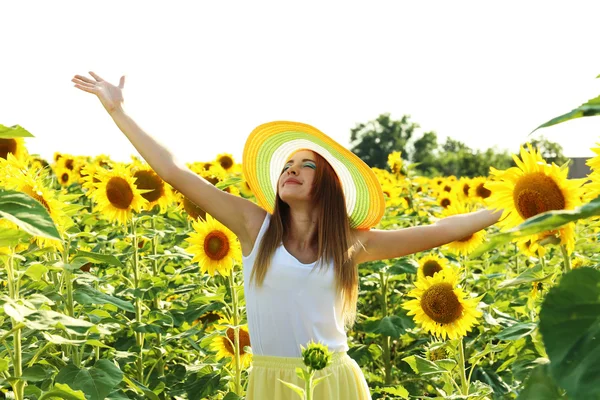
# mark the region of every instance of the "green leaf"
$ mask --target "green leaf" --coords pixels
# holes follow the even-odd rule
[[[542,364],[534,368],[525,382],[523,390],[518,395],[517,400],[554,400],[564,398],[561,394],[560,390],[550,375],[549,366],[548,364]]]
[[[96,362],[93,367],[86,369],[80,369],[75,366],[70,364],[60,370],[55,379],[56,382],[68,384],[72,388],[76,390],[81,390],[85,393],[88,400],[102,400],[123,380],[123,373],[115,364],[105,359],[101,359]]]
[[[218,189],[222,190],[230,186],[235,185],[236,185],[242,182],[242,178],[238,177],[231,177],[221,182],[219,182],[215,185]]]
[[[0,217],[4,218],[14,223],[26,232],[32,235],[52,239],[61,240],[60,236],[53,221],[45,207],[36,200],[26,194],[16,191],[0,189]]]
[[[0,124],[0,138],[5,139],[15,138],[28,137],[35,137],[31,133],[19,125],[15,125],[11,127],[3,126],[5,125]]]
[[[546,127],[558,124],[563,122],[582,117],[593,116],[600,115],[600,96],[592,99],[578,107],[567,113],[552,119],[549,121],[539,126],[530,133],[530,134],[543,127]]]
[[[22,373],[21,379],[28,381],[34,382],[38,382],[43,380],[46,378],[47,374],[45,369],[39,365],[35,365],[25,369]]]
[[[0,247],[16,246],[19,242],[25,242],[31,236],[25,232],[21,230],[15,229],[9,229],[3,228],[0,232]]]
[[[242,400],[242,397],[238,396],[236,393],[232,392],[228,392],[224,398],[222,399],[225,400]]]
[[[414,355],[401,359],[406,362],[410,365],[414,372],[420,375],[438,374],[442,373],[446,371],[434,363],[422,357],[415,355]]]
[[[66,384],[56,383],[50,391],[42,393],[44,394],[38,400],[60,399],[69,400],[86,400],[84,393],[80,390],[74,390]]]
[[[590,202],[573,210],[558,210],[542,213],[528,219],[518,226],[505,232],[491,236],[487,242],[479,246],[470,256],[472,259],[480,256],[491,249],[499,246],[515,239],[546,231],[554,230],[568,223],[598,215],[600,215],[600,195]]]
[[[102,254],[84,251],[79,250],[73,258],[71,262],[78,260],[84,260],[87,262],[91,262],[96,264],[100,263],[105,264],[121,267],[122,269],[123,265],[119,259],[112,255],[108,254]]]
[[[385,393],[400,397],[404,399],[409,399],[409,392],[401,385],[397,385],[394,387],[387,387],[381,388],[377,390],[379,393]]]
[[[537,264],[533,267],[527,269],[523,272],[516,278],[506,280],[500,283],[497,287],[502,288],[516,286],[525,283],[530,283],[544,280],[553,275],[552,274],[544,275],[541,264]]]
[[[418,269],[418,263],[416,260],[407,258],[401,258],[394,261],[393,265],[389,268],[388,273],[396,275],[397,274],[406,274],[404,273],[412,274],[416,274]]]
[[[185,390],[188,394],[189,400],[196,400],[205,399],[212,395],[216,393],[220,386],[220,382],[221,376],[217,373],[210,373],[201,376],[197,378],[195,376],[191,376],[186,382],[184,386]]]
[[[131,312],[135,312],[134,306],[129,302],[107,294],[101,292],[89,286],[81,286],[74,290],[74,298],[78,303],[83,305],[88,304],[111,304],[125,311]]]
[[[48,268],[44,265],[40,263],[34,263],[36,264],[32,264],[25,270],[25,275],[29,276],[33,281],[40,281],[42,277],[48,270]]]
[[[413,320],[407,317],[395,316],[390,316],[379,319],[370,319],[364,323],[364,331],[370,333],[374,333],[392,337],[397,339],[405,332],[407,328],[413,328],[414,324]]]
[[[600,300],[600,271],[590,268],[578,268],[563,276],[559,285],[550,289],[543,302],[540,314],[540,331],[550,362],[550,370],[557,384],[566,390],[570,398],[591,400],[600,398],[600,386],[597,381],[600,374]]]
[[[280,379],[277,380],[294,391],[294,392],[300,396],[300,399],[304,399],[305,398],[304,393],[305,393],[304,389],[301,388],[294,384],[287,382],[284,381]]]
[[[496,338],[503,340],[517,340],[523,337],[528,336],[537,328],[537,323],[525,323],[521,322],[513,325],[507,328],[496,334]]]

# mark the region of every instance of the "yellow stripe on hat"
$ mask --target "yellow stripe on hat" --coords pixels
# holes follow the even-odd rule
[[[341,182],[346,202],[346,206],[352,228],[365,229],[375,226],[380,220],[385,210],[385,203],[380,183],[371,168],[353,153],[329,137],[310,125],[294,122],[276,121],[261,125],[254,129],[247,139],[243,155],[243,173],[245,178],[255,195],[260,206],[273,213],[278,179],[285,163],[293,153],[299,149],[309,149],[319,154],[332,166]]]

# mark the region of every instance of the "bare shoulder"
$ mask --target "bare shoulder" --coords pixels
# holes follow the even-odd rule
[[[260,207],[256,206],[248,210],[246,215],[247,237],[243,238],[239,238],[242,248],[242,252],[244,256],[248,256],[252,250],[259,233],[261,227],[264,221],[267,214],[267,211]]]

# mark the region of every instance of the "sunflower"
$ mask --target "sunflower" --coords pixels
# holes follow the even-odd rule
[[[206,222],[202,222],[196,219],[193,223],[193,228],[195,232],[192,233],[184,240],[190,243],[186,250],[194,255],[192,262],[198,262],[202,273],[207,272],[212,276],[217,272],[227,277],[233,267],[233,261],[241,262],[241,247],[235,235],[228,229],[218,221],[208,214],[206,214]]]
[[[419,280],[428,277],[432,277],[438,272],[448,268],[448,259],[431,254],[423,257],[419,260],[419,265],[417,273],[417,277]]]
[[[469,198],[470,189],[471,183],[471,178],[461,177],[459,181],[456,183],[457,187],[456,189],[459,196],[462,200],[468,200]]]
[[[59,182],[61,186],[66,187],[70,186],[71,184],[75,182],[75,174],[70,170],[66,168],[56,168],[54,171],[58,181]]]
[[[456,272],[450,267],[439,272],[432,277],[426,277],[415,282],[416,288],[410,291],[408,296],[416,298],[404,303],[402,307],[408,311],[407,315],[414,315],[415,322],[419,324],[427,331],[438,337],[454,339],[464,336],[470,331],[476,322],[476,318],[483,314],[476,309],[479,298],[469,298],[461,289],[456,287],[458,277]]]
[[[174,188],[174,192],[177,203],[177,210],[185,212],[188,217],[194,221],[200,219],[204,220],[206,217],[206,211],[198,206],[191,200],[180,192],[175,189]]]
[[[91,195],[93,199],[97,204],[95,209],[110,222],[116,221],[125,225],[131,217],[132,212],[140,212],[147,202],[142,196],[142,191],[137,188],[128,168],[117,164],[110,171],[106,170],[98,170],[96,177],[101,181],[97,183],[96,189]]]
[[[482,177],[476,177],[471,180],[469,187],[469,195],[468,197],[472,199],[480,202],[484,201],[491,196],[493,191],[490,188],[485,182],[488,182],[488,178]]]
[[[388,155],[387,163],[390,168],[391,172],[395,175],[401,175],[402,173],[403,162],[400,151],[394,151]]]
[[[437,200],[437,204],[443,208],[446,209],[458,201],[456,197],[450,193],[443,191],[438,195]]]
[[[587,179],[567,179],[568,169],[559,167],[555,164],[550,165],[544,162],[538,151],[528,144],[528,152],[522,146],[520,151],[521,159],[513,155],[517,167],[513,167],[503,171],[492,169],[490,173],[498,177],[498,181],[488,181],[484,186],[493,192],[486,202],[487,205],[497,209],[504,209],[499,226],[512,228],[522,223],[526,220],[541,213],[553,210],[572,210],[581,204],[580,194],[582,185]],[[574,232],[574,223],[569,223],[558,230],[561,244],[565,245],[569,254],[573,251],[575,243]],[[539,234],[531,238],[533,242],[540,238]]]
[[[588,165],[594,172],[599,171],[600,171],[600,147],[591,148],[591,150],[597,155],[591,158],[590,158],[586,161],[586,165]],[[596,143],[596,145],[600,146],[600,143]]]
[[[483,229],[468,236],[453,242],[446,244],[446,247],[454,253],[467,256],[477,248],[484,241],[486,233]],[[473,211],[471,207],[459,201],[455,201],[445,209],[442,214],[445,217],[462,214],[469,213]]]
[[[239,188],[241,196],[245,198],[250,198],[254,196],[254,195],[252,191],[245,178],[244,180],[243,178],[239,185]]]
[[[24,160],[27,158],[28,154],[26,147],[25,148],[24,138],[16,137],[18,138],[0,138],[0,158],[7,160],[8,154],[11,154],[19,160]]]
[[[235,340],[235,332],[234,328],[227,325],[233,325],[232,321],[227,318],[223,318],[215,325],[215,329],[223,329],[225,334],[215,336],[211,342],[210,347],[212,350],[217,352],[216,356],[218,360],[226,358],[231,358],[227,365],[231,368],[234,368],[235,358],[234,346]],[[252,353],[245,350],[245,347],[251,347],[250,338],[247,325],[241,325],[239,328],[239,348],[241,368],[247,368],[250,366],[252,358]]]
[[[165,213],[168,207],[172,202],[173,197],[169,185],[165,183],[161,177],[147,164],[136,162],[131,169],[132,174],[135,179],[135,183],[136,187],[142,190],[150,190],[141,196],[148,201],[145,207],[146,210],[151,211],[157,204],[160,208],[160,212]]]
[[[231,172],[235,165],[235,163],[232,155],[227,153],[223,153],[216,156],[215,162],[217,162],[225,171],[230,172]]]

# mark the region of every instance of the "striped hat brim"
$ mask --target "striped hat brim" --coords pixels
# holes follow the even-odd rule
[[[368,229],[378,224],[385,212],[385,201],[381,186],[375,174],[369,166],[353,153],[328,136],[308,124],[286,121],[275,121],[260,125],[251,132],[244,146],[242,167],[244,176],[249,186],[255,194],[258,204],[270,213],[274,210],[278,180],[286,161],[299,149],[310,149],[322,156],[332,166],[340,181],[344,192],[347,211],[352,229]]]

